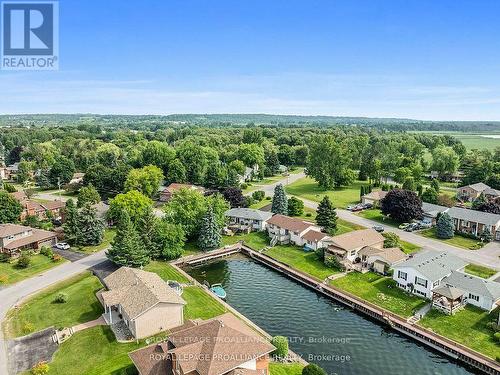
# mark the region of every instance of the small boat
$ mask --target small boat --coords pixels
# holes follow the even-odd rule
[[[210,288],[210,290],[220,298],[224,300],[226,299],[226,292],[222,286],[221,284],[213,284]]]

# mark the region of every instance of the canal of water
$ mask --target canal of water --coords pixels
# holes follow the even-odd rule
[[[434,351],[325,297],[278,273],[241,255],[236,256],[187,270],[199,282],[207,281],[211,284],[222,283],[227,293],[227,302],[266,331],[272,335],[282,335],[289,338],[291,349],[304,357],[307,361],[316,363],[322,367],[330,374],[378,374],[433,374],[437,375],[466,374],[475,373],[448,358]]]

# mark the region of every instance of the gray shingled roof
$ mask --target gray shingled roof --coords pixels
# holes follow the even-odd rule
[[[399,264],[394,268],[408,267],[413,268],[416,270],[428,279],[432,281],[436,281],[448,275],[452,272],[465,267],[468,263],[461,259],[446,252],[440,252],[429,250],[423,250],[407,260]]]
[[[475,190],[475,191],[482,192],[485,190],[490,188],[489,186],[481,182],[473,184],[464,186],[462,187],[468,187]]]
[[[495,301],[500,299],[500,283],[493,281],[486,280],[478,277],[463,273],[459,272],[452,272],[451,275],[443,279],[443,283],[476,295],[484,296],[490,298]]]
[[[448,207],[422,202],[422,208],[424,215],[432,216],[433,217],[437,217],[438,213],[446,212],[444,211],[448,210]]]
[[[496,196],[500,196],[500,190],[497,190],[492,188],[488,188],[483,191],[483,194],[487,195]]]
[[[225,215],[229,217],[236,217],[246,219],[256,220],[260,220],[264,221],[267,220],[273,216],[273,213],[259,210],[255,209],[245,208],[233,208],[225,212]]]
[[[456,207],[452,207],[446,212],[453,218],[474,222],[489,225],[496,225],[500,220],[500,215],[469,209]]]

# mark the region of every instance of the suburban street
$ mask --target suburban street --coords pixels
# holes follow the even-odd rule
[[[51,285],[78,274],[87,269],[106,260],[105,250],[103,250],[75,262],[69,262],[53,268],[39,275],[22,281],[13,285],[0,290],[0,320],[3,321],[9,309],[22,301],[31,295]],[[0,374],[8,374],[7,365],[6,344],[4,339],[2,330],[0,330]]]

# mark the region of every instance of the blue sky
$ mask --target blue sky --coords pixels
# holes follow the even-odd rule
[[[60,0],[60,70],[51,72],[0,72],[0,113],[69,113],[78,112],[140,114],[200,113],[267,113],[386,117],[399,117],[440,120],[500,120],[500,1],[422,0],[264,1],[120,0]]]

